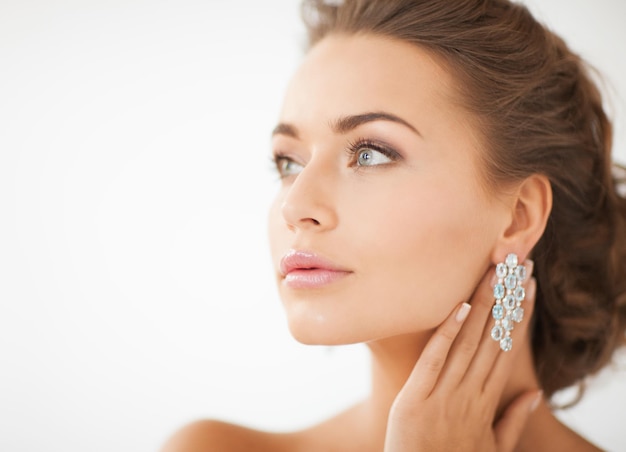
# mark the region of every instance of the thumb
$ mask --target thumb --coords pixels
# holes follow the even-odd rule
[[[543,392],[534,390],[523,393],[511,402],[494,428],[495,438],[498,452],[508,452],[514,450],[520,438],[530,414],[537,408],[541,399]]]

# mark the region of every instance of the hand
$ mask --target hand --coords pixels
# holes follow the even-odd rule
[[[524,346],[525,337],[532,314],[536,289],[535,278],[528,278],[524,283],[526,292],[524,320],[512,330],[513,349],[505,353],[489,335],[493,322],[491,311],[494,299],[491,283],[493,268],[485,276],[472,296],[471,305],[464,303],[457,307],[437,329],[427,344],[407,381],[393,403],[387,425],[385,452],[433,451],[452,450],[456,451],[507,452],[515,448],[530,413],[540,400],[541,392],[533,389],[517,395],[496,422],[496,411],[517,354]],[[532,262],[526,261],[527,274],[532,275]]]

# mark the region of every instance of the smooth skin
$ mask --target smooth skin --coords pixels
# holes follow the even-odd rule
[[[452,450],[469,451],[579,451],[598,450],[559,422],[541,398],[527,333],[533,308],[536,283],[531,277],[526,282],[525,320],[513,330],[514,350],[505,354],[490,337],[493,265],[513,251],[524,261],[544,231],[552,201],[549,180],[537,174],[494,191],[485,182],[481,130],[459,100],[461,88],[445,65],[427,51],[406,43],[371,35],[326,37],[310,51],[288,87],[278,125],[273,134],[272,147],[282,183],[270,213],[270,241],[278,287],[292,335],[302,343],[331,345],[364,342],[371,352],[372,389],[368,399],[329,420],[306,430],[287,434],[266,433],[215,421],[202,421],[183,428],[165,445],[164,452],[218,451],[395,452]],[[347,276],[323,287],[308,290],[291,287],[279,271],[281,258],[292,249],[314,253],[348,271]],[[524,263],[532,271],[531,260]]]

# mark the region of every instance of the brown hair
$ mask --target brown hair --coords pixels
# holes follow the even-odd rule
[[[551,396],[558,390],[584,381],[584,377],[598,370],[609,362],[615,349],[625,342],[626,314],[626,199],[619,194],[617,184],[625,182],[626,176],[611,161],[611,124],[603,110],[600,92],[591,80],[588,67],[560,38],[537,22],[524,6],[505,0],[349,0],[342,1],[303,0],[303,15],[311,46],[329,34],[375,34],[415,44],[439,56],[457,78],[460,100],[480,125],[485,145],[485,180],[493,190],[507,181],[521,180],[532,174],[542,174],[549,178],[553,192],[553,206],[545,232],[532,253],[538,287],[532,335],[532,344],[536,370],[546,395]]]

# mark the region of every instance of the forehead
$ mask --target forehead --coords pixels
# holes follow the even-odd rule
[[[283,119],[307,125],[347,114],[357,114],[364,111],[390,111],[399,116],[409,118],[422,124],[422,128],[429,128],[428,122],[446,119],[462,120],[464,113],[456,103],[453,78],[442,62],[430,52],[417,46],[389,38],[371,35],[332,35],[325,38],[312,48],[295,74],[287,90],[281,115]]]

